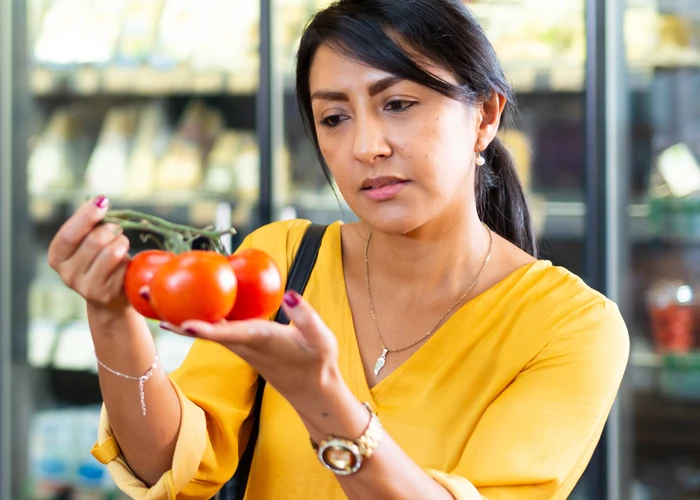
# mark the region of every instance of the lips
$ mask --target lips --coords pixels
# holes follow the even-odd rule
[[[410,183],[409,181],[394,177],[379,177],[374,179],[369,179],[364,182],[362,186],[362,194],[375,202],[385,202],[397,198]]]
[[[368,190],[377,189],[403,183],[408,181],[397,177],[389,176],[383,176],[381,177],[377,177],[372,179],[368,179],[363,182],[361,186],[361,190]]]

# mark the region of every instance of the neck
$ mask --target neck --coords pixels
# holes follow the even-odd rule
[[[373,279],[378,278],[390,279],[395,285],[404,286],[421,293],[425,290],[441,289],[456,292],[464,288],[466,281],[474,279],[482,267],[489,248],[490,239],[488,232],[480,221],[475,209],[465,215],[447,218],[441,221],[434,221],[405,234],[386,234],[373,229],[368,256],[370,270]]]

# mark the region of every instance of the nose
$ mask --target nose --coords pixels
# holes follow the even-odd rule
[[[380,117],[365,116],[363,117],[358,117],[356,121],[356,129],[353,147],[353,153],[355,158],[363,163],[372,164],[377,160],[381,158],[388,158],[392,153],[392,149],[386,139],[385,132]]]

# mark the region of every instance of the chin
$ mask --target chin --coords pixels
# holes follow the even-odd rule
[[[356,211],[354,209],[355,214],[366,223],[376,230],[385,234],[400,235],[405,235],[425,224],[429,219],[424,212],[419,215],[418,211],[411,209],[404,205],[399,206],[381,206],[372,210],[368,209]]]

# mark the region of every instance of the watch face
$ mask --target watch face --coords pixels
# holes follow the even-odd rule
[[[338,447],[329,447],[324,453],[324,460],[335,468],[342,470],[350,469],[356,461],[354,456],[346,449]]]
[[[340,439],[333,439],[328,441],[319,449],[318,456],[322,463],[329,469],[337,474],[344,475],[352,474],[358,470],[362,461],[362,457],[357,446],[352,442]]]

